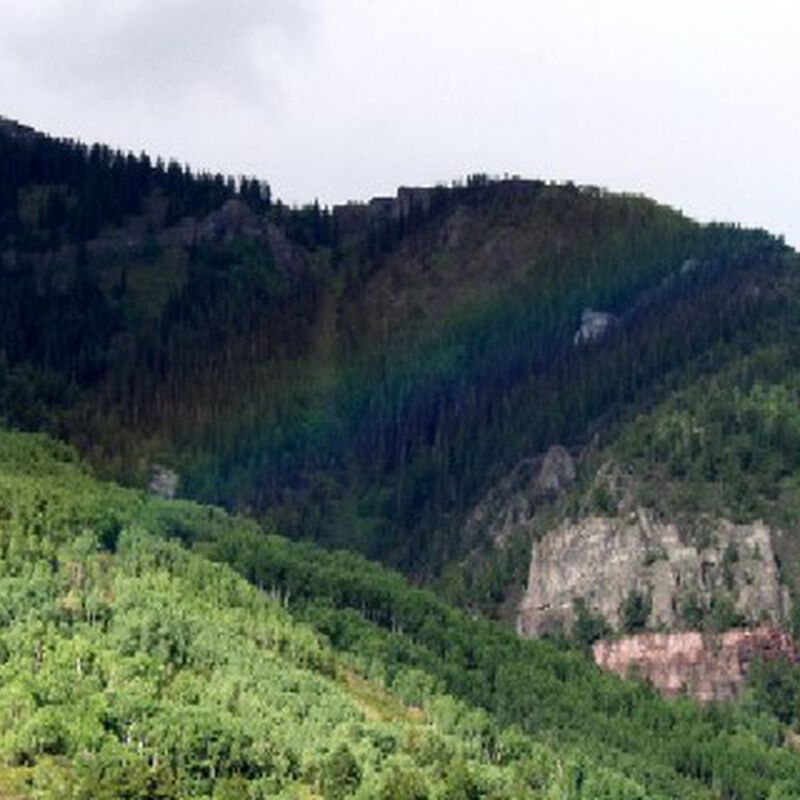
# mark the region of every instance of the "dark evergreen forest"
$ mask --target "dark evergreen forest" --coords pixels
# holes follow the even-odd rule
[[[791,257],[781,241],[765,233],[718,225],[701,226],[644,198],[614,195],[590,188],[474,176],[468,182],[334,213],[315,204],[292,209],[272,199],[267,183],[191,173],[186,167],[35,136],[0,139],[0,166],[4,178],[0,401],[9,422],[71,438],[106,474],[141,484],[146,463],[167,462],[180,472],[186,495],[257,513],[290,535],[350,547],[418,574],[434,575],[463,549],[458,530],[465,514],[496,477],[525,453],[586,441],[601,421],[624,416],[657,398],[671,375],[714,353],[723,358],[735,333],[777,313],[788,300],[778,288]],[[620,322],[602,342],[576,346],[573,340],[583,309],[612,312]],[[509,251],[499,267],[479,247],[487,231]],[[459,241],[441,243],[443,232],[460,224],[466,231]],[[400,299],[387,306],[388,290]]]

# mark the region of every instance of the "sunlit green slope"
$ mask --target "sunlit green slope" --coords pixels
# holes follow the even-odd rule
[[[311,626],[298,622],[278,601],[253,588],[226,566],[213,564],[156,535],[160,529],[221,516],[213,510],[163,507],[131,492],[93,481],[68,450],[41,437],[0,436],[0,555],[0,794],[25,797],[346,797],[393,797],[482,785],[496,796],[545,796],[533,787],[568,786],[573,766],[552,749],[498,728],[488,716],[448,697],[428,698],[423,707],[408,703],[376,681],[361,677]]]
[[[253,525],[211,508],[156,500],[94,479],[68,448],[41,436],[2,433],[0,445],[0,792],[11,797],[276,797],[497,798],[792,797],[800,790],[800,758],[782,745],[783,727],[752,701],[728,710],[701,710],[684,701],[669,706],[645,688],[599,673],[582,653],[520,640],[489,624],[472,621],[425,592],[412,589],[399,576],[354,556],[328,553],[259,532]]]

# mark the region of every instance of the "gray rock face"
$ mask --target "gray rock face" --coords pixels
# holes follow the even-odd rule
[[[557,445],[552,447],[543,455],[522,460],[505,478],[492,488],[475,508],[466,523],[466,535],[473,539],[483,531],[496,544],[503,544],[515,528],[529,526],[542,502],[556,497],[575,481],[577,473],[574,459],[564,447]]]
[[[177,472],[168,468],[158,465],[154,465],[152,471],[151,479],[148,488],[151,494],[164,499],[170,500],[175,498],[180,482],[180,478]]]
[[[376,197],[366,203],[354,202],[333,206],[333,215],[338,230],[345,236],[355,235],[361,233],[375,223],[386,221],[398,221],[409,218],[414,214],[426,215],[430,210],[436,189],[428,187],[399,187],[396,197]]]
[[[680,532],[675,524],[655,521],[647,511],[640,508],[625,517],[588,517],[577,522],[564,523],[534,545],[527,589],[519,608],[517,626],[522,636],[535,637],[560,628],[568,631],[575,621],[574,600],[582,598],[591,612],[602,615],[615,631],[623,627],[623,606],[633,592],[650,601],[648,629],[682,630],[697,624],[686,610],[690,607],[708,612],[716,602],[725,601],[749,624],[765,622],[782,624],[789,614],[788,592],[781,584],[769,527],[759,522],[749,525],[737,525],[725,520],[704,520],[700,530]]]
[[[534,486],[540,493],[561,493],[576,479],[576,470],[574,462],[570,454],[564,447],[557,445],[550,448],[545,455]]]
[[[573,339],[575,346],[577,346],[599,340],[605,336],[611,327],[617,323],[617,317],[610,313],[585,309],[582,315],[581,324]]]

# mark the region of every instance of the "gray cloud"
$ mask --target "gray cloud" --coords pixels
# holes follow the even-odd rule
[[[180,158],[199,167],[266,176],[285,200],[335,202],[392,191],[400,184],[446,180],[473,171],[506,172],[592,183],[649,194],[703,219],[724,219],[769,227],[800,245],[799,187],[800,95],[792,88],[800,69],[800,11],[795,0],[526,0],[213,0],[1,0],[0,15],[0,110],[49,131]]]
[[[233,0],[229,2],[202,0],[64,0],[51,4],[47,14],[25,20],[25,12],[19,14],[17,27],[4,25],[0,37],[4,53],[29,80],[63,86],[91,102],[109,102],[123,98],[149,107],[180,104],[196,92],[215,90],[236,94],[243,103],[256,100],[266,77],[259,72],[258,49],[287,38],[303,37],[309,21],[307,4],[302,0]]]

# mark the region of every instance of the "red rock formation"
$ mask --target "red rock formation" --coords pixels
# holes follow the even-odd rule
[[[752,664],[758,660],[770,660],[781,657],[797,663],[798,655],[790,635],[774,627],[764,627],[751,630],[736,630],[714,635],[695,632],[660,634],[644,634],[616,640],[600,640],[594,646],[594,660],[601,668],[612,671],[623,677],[635,677],[649,681],[665,696],[672,697],[685,693],[702,702],[726,700],[735,697],[744,687]]]

